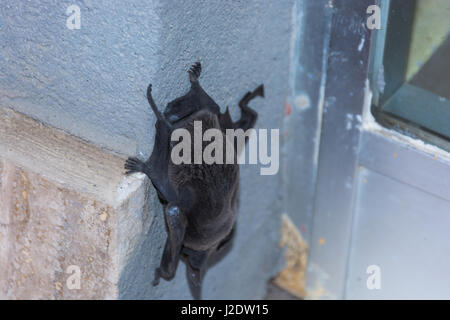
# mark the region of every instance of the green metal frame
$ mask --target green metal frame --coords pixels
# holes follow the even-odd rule
[[[369,74],[373,96],[372,112],[377,121],[384,126],[410,136],[424,140],[450,152],[450,101],[431,92],[405,82],[406,68],[408,59],[410,40],[416,0],[380,0],[376,2],[381,7],[381,15],[382,29],[373,33]]]

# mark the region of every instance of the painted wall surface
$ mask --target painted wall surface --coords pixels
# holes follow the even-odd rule
[[[285,109],[283,156],[284,163],[283,180],[285,210],[300,230],[307,241],[310,242],[312,234],[313,207],[319,152],[320,130],[324,105],[324,99],[328,51],[333,7],[329,5],[329,0],[301,0],[296,2],[294,10],[293,24],[295,28],[293,32],[289,81],[289,93]]]
[[[248,91],[264,82],[266,98],[250,103],[259,113],[257,128],[280,128],[283,122],[285,101],[287,95],[293,0],[273,1],[144,1],[140,0],[120,1],[59,1],[55,0],[25,1],[5,0],[0,4],[0,104],[24,113],[117,153],[145,158],[152,151],[155,119],[145,99],[146,86],[151,82],[156,103],[162,110],[166,103],[187,91],[189,86],[186,70],[196,60],[202,61],[203,69],[201,84],[223,109],[230,107],[233,120],[239,117],[237,102]],[[231,254],[207,274],[204,284],[204,298],[263,298],[267,281],[280,267],[281,252],[278,248],[281,208],[280,175],[260,176],[258,166],[241,166],[241,201],[236,242]],[[163,225],[161,208],[150,187],[149,209],[155,218],[146,236],[142,238],[123,273],[119,286],[121,298],[190,298],[182,264],[179,268],[176,277],[172,282],[162,281],[158,287],[152,288],[153,271],[159,262],[166,235]],[[66,26],[66,8],[74,3],[81,8],[81,30],[69,30]]]

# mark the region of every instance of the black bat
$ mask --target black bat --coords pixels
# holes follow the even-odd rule
[[[191,87],[188,93],[170,102],[163,114],[160,113],[152,97],[152,85],[147,86],[147,99],[157,118],[154,149],[149,159],[144,162],[136,158],[129,158],[125,164],[126,174],[137,172],[145,173],[150,179],[164,208],[165,225],[168,235],[160,265],[156,270],[153,285],[157,285],[161,277],[168,281],[174,278],[180,258],[185,263],[187,278],[190,290],[194,299],[200,299],[202,280],[207,269],[219,261],[230,251],[236,227],[236,219],[239,200],[239,166],[235,160],[233,164],[204,164],[174,164],[170,156],[173,145],[171,141],[171,133],[178,128],[187,129],[192,136],[194,129],[194,121],[201,121],[203,132],[214,127],[222,132],[224,144],[228,143],[225,134],[225,129],[241,129],[246,130],[253,127],[257,118],[257,113],[248,106],[249,101],[258,96],[264,97],[264,88],[261,84],[255,91],[249,92],[240,100],[241,119],[233,123],[227,107],[225,113],[220,113],[220,108],[202,88],[198,80],[201,72],[201,64],[197,62],[188,70]]]

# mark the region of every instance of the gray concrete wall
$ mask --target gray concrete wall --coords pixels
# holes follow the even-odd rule
[[[199,60],[203,63],[202,85],[223,109],[228,105],[235,120],[239,115],[237,102],[247,91],[264,82],[267,98],[253,101],[252,105],[259,113],[257,128],[282,128],[288,84],[289,50],[291,34],[293,0],[277,1],[146,1],[139,0],[121,1],[68,1],[45,0],[29,2],[7,0],[2,2],[0,8],[0,104],[24,113],[102,147],[124,155],[137,155],[144,159],[152,151],[155,119],[146,102],[145,89],[151,81],[156,102],[162,109],[167,102],[185,92],[189,87],[186,70],[192,62]],[[278,247],[282,201],[281,176],[260,176],[258,166],[241,166],[241,201],[236,242],[233,251],[206,275],[204,287],[204,298],[263,298],[267,281],[279,270],[281,252]],[[130,257],[119,283],[119,297],[124,298],[190,298],[182,264],[179,268],[176,278],[171,282],[163,282],[156,289],[150,285],[165,239],[161,208],[150,187],[148,210],[155,218]],[[69,30],[66,26],[66,9],[72,3],[81,7],[81,30]]]

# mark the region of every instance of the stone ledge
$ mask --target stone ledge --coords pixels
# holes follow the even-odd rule
[[[0,299],[113,299],[118,297],[118,283],[120,275],[140,237],[146,233],[152,221],[146,202],[148,185],[143,175],[123,176],[123,165],[125,157],[110,153],[57,129],[50,127],[10,109],[0,107]],[[73,289],[67,282],[71,276],[67,269],[73,265],[79,267],[81,272],[80,289]]]
[[[124,180],[123,171],[124,156],[117,155],[110,153],[62,131],[51,127],[10,109],[0,107],[0,138],[0,156],[10,160],[20,166],[25,167],[64,186],[96,196],[111,205],[118,205],[123,198],[126,191],[116,189]]]

